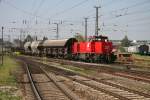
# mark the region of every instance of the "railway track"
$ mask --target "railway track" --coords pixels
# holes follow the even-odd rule
[[[100,91],[106,94],[108,94],[112,96],[117,99],[124,100],[150,100],[150,95],[137,91],[126,88],[122,86],[116,85],[118,84],[114,84],[107,82],[106,82],[102,80],[98,80],[95,78],[96,79],[89,77],[87,77],[83,75],[81,75],[78,73],[71,72],[67,70],[67,71],[63,69],[60,69],[60,67],[54,66],[52,64],[50,65],[46,65],[42,63],[37,62],[39,63],[37,64],[41,64],[48,67],[49,69],[53,69],[53,73],[57,74],[58,76],[58,74],[65,77],[69,78],[71,80],[81,84],[85,85],[94,89],[98,91]],[[76,75],[70,76],[66,76],[65,72],[66,73],[71,73]]]
[[[31,70],[30,72],[28,64],[24,63],[26,64],[26,69],[28,78],[31,85],[32,90],[34,93],[36,99],[38,100],[42,100],[42,98],[34,82],[33,78],[31,74]]]
[[[115,65],[114,68],[110,67],[112,65],[100,64],[96,64],[92,63],[92,64],[90,63],[78,62],[66,60],[59,59],[55,59],[49,58],[50,59],[46,59],[46,61],[51,62],[51,61],[54,62],[68,65],[72,65],[76,67],[87,69],[97,70],[101,70],[99,71],[102,72],[110,74],[117,76],[119,76],[127,78],[136,80],[145,82],[150,83],[150,72],[141,71],[133,70],[125,69],[121,69],[115,68]],[[35,58],[33,59],[42,60],[44,59],[38,58],[33,57]]]
[[[31,88],[34,94],[35,99],[38,100],[50,100],[48,99],[55,100],[80,100],[78,96],[77,96],[64,85],[55,78],[54,75],[50,74],[52,75],[49,74],[44,70],[40,67],[38,67],[42,72],[43,74],[41,75],[35,75],[32,73],[33,68],[32,70],[31,67],[35,65],[32,65],[32,64],[28,62],[29,63],[25,63],[26,65],[26,70],[30,85],[31,85]],[[42,84],[44,83],[47,82],[45,83],[47,84]],[[43,79],[41,80],[40,78],[41,78]],[[50,87],[45,87],[48,86]],[[39,76],[43,76],[41,77]],[[34,69],[35,71],[35,68]],[[44,74],[44,77],[43,75]],[[45,80],[46,78],[46,81]]]

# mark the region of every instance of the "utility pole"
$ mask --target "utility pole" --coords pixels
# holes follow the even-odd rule
[[[11,37],[12,36],[8,35],[8,41],[11,42]]]
[[[22,46],[22,41],[21,43],[22,35],[22,30],[20,30],[20,40],[19,38],[20,42],[20,49]]]
[[[85,20],[85,39],[87,42],[87,19],[89,18],[84,18]]]
[[[2,66],[3,64],[3,33],[4,27],[2,25]]]
[[[96,16],[95,29],[95,35],[98,36],[99,27],[98,26],[98,9],[101,7],[98,6],[93,7],[96,8]]]
[[[53,23],[56,24],[56,38],[58,41],[59,35],[59,24],[57,23]]]

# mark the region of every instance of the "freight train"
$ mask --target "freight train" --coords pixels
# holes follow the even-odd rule
[[[40,56],[44,56],[56,58],[60,58],[73,60],[77,60],[89,62],[94,62],[101,63],[99,62],[106,63],[113,63],[116,58],[113,53],[112,50],[113,49],[112,42],[111,43],[108,39],[108,37],[100,35],[101,36],[92,36],[90,39],[90,41],[84,41],[80,42],[76,40],[78,39],[73,38],[57,40],[50,40],[40,41],[26,42],[24,45],[25,54],[35,55]]]

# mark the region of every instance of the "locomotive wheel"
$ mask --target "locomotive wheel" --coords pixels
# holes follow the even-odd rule
[[[107,57],[106,55],[106,63],[111,63],[112,62],[111,57],[109,54]]]

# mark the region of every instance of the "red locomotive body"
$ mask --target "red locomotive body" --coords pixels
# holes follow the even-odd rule
[[[101,42],[94,42],[94,47],[96,55],[97,54],[103,54],[103,44],[105,43]]]
[[[91,62],[95,61],[100,62],[112,62],[112,54],[113,56],[112,49],[112,42],[109,42],[107,37],[103,36],[98,36],[100,37],[96,37],[92,38],[92,40],[88,42],[75,42],[72,47],[73,47],[72,50],[73,56],[77,59],[87,60]]]
[[[80,42],[79,45],[79,53],[92,53],[92,46],[93,48],[92,42]]]
[[[78,45],[79,46],[78,42],[74,42],[74,43],[72,47],[72,52],[73,54],[77,54],[79,50],[79,49]]]

